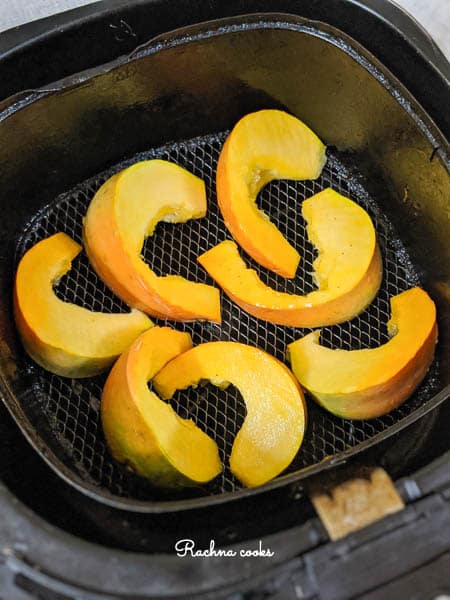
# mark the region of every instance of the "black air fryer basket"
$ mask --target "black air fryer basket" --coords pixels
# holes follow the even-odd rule
[[[139,3],[122,9],[101,5],[89,9],[63,30],[3,55],[5,95],[19,91],[20,78],[14,65],[52,54],[58,39],[61,55],[43,80],[42,69],[23,74],[28,84],[40,87],[11,96],[0,105],[0,194],[3,212],[0,241],[0,383],[3,402],[33,447],[66,483],[61,483],[26,447],[18,452],[24,479],[36,463],[64,499],[78,498],[83,536],[132,550],[166,548],[164,516],[168,511],[180,513],[170,524],[172,540],[188,509],[192,526],[203,520],[197,536],[206,540],[214,530],[222,543],[262,533],[250,517],[245,534],[234,525],[256,505],[263,520],[278,503],[286,507],[285,521],[275,516],[269,532],[288,526],[301,505],[302,519],[311,511],[303,501],[303,486],[349,461],[385,465],[394,476],[407,474],[408,467],[427,455],[449,449],[448,438],[429,443],[438,430],[448,395],[450,255],[448,247],[449,170],[448,115],[438,110],[449,103],[441,57],[434,48],[429,63],[423,58],[429,42],[419,36],[416,47],[410,47],[379,15],[357,3],[342,0],[330,3],[271,2],[217,3],[176,3],[180,11],[168,14],[169,3]],[[331,348],[372,348],[386,342],[391,297],[417,284],[425,288],[437,304],[440,334],[435,360],[423,383],[406,403],[382,418],[353,422],[338,418],[308,402],[309,421],[304,443],[292,464],[281,476],[259,488],[243,489],[226,467],[222,476],[207,486],[175,493],[158,491],[109,457],[98,418],[103,377],[76,381],[52,375],[29,361],[18,342],[11,311],[11,291],[15,267],[26,249],[58,230],[81,242],[82,218],[96,190],[109,176],[139,159],[164,158],[185,167],[206,181],[208,217],[179,225],[161,224],[144,246],[144,256],[157,274],[178,273],[198,281],[211,282],[195,258],[229,236],[216,204],[215,173],[218,156],[227,132],[242,115],[264,108],[280,108],[300,117],[327,143],[327,165],[318,181],[276,181],[264,188],[258,203],[302,255],[302,267],[294,281],[283,280],[249,260],[264,282],[282,291],[306,293],[314,287],[310,276],[314,254],[297,207],[301,200],[329,186],[355,200],[368,211],[374,223],[383,258],[384,274],[381,290],[369,308],[350,322],[323,329],[322,342]],[[309,331],[273,325],[249,316],[222,294],[222,326],[205,323],[167,324],[191,333],[194,344],[212,340],[234,340],[258,346],[284,361],[286,345]],[[220,391],[208,386],[177,394],[172,405],[182,417],[189,416],[218,442],[224,464],[246,412],[237,390]],[[83,253],[55,289],[57,296],[95,310],[128,310],[97,278]],[[93,49],[74,56],[68,49],[83,32]],[[387,44],[404,52],[404,68],[395,69],[391,56],[386,62]],[[58,524],[78,534],[76,525],[58,517]],[[387,5],[391,18],[415,26]],[[108,55],[100,40],[115,34]],[[418,73],[401,77],[410,60]],[[426,79],[434,88],[429,95],[420,86]],[[89,519],[95,519],[99,532],[89,532]],[[44,498],[34,500],[47,517]],[[215,529],[226,514],[229,527]],[[143,540],[142,532],[151,528],[154,536]],[[26,480],[17,489],[26,498]],[[6,469],[6,480],[15,483],[15,477]],[[153,33],[159,36],[142,45]]]

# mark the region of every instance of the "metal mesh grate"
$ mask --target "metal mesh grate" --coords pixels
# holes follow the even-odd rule
[[[301,200],[329,186],[357,201],[369,212],[375,225],[384,262],[384,278],[380,292],[370,308],[358,317],[342,325],[324,328],[321,341],[327,346],[351,349],[374,347],[387,341],[386,323],[389,318],[389,298],[418,283],[418,277],[401,243],[395,236],[390,224],[365,189],[357,169],[344,166],[337,156],[330,155],[320,180],[303,182],[281,181],[270,183],[261,194],[260,205],[300,253],[303,260],[296,280],[287,280],[262,269],[250,259],[245,258],[257,271],[265,283],[282,291],[304,293],[313,289],[311,275],[314,250],[306,238],[304,224],[297,207]],[[212,283],[196,260],[200,254],[229,236],[218,209],[215,196],[215,168],[225,133],[174,144],[141,154],[90,180],[61,196],[35,216],[19,242],[18,257],[40,240],[58,231],[64,231],[80,243],[82,218],[95,191],[113,173],[138,160],[157,158],[170,160],[190,170],[205,180],[209,202],[207,217],[184,224],[159,224],[154,235],[146,241],[143,252],[145,258],[157,274],[177,273],[196,281]],[[60,442],[61,452],[77,474],[85,480],[118,496],[144,500],[164,497],[146,482],[112,460],[105,446],[99,414],[101,392],[104,376],[86,380],[63,379],[33,365],[34,386],[52,432]],[[303,445],[287,473],[321,462],[326,456],[335,455],[364,441],[385,430],[420,406],[432,393],[432,373],[413,396],[398,409],[383,417],[369,421],[354,422],[334,417],[309,401],[309,424]],[[213,340],[233,340],[257,346],[284,361],[286,345],[309,331],[273,325],[252,317],[233,304],[222,294],[223,326],[206,323],[167,324],[189,332],[195,344]],[[225,466],[236,433],[241,426],[245,413],[245,407],[239,393],[231,387],[226,392],[208,385],[198,389],[179,393],[171,403],[182,417],[191,416],[197,424],[217,441]],[[128,308],[116,298],[97,277],[83,254],[75,260],[72,270],[58,284],[56,292],[61,298],[95,310],[124,311]],[[226,466],[222,476],[207,487],[184,493],[190,495],[217,494],[238,489],[239,485]]]

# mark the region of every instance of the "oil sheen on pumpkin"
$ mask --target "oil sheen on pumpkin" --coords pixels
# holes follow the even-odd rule
[[[147,316],[136,310],[123,314],[94,312],[80,306],[63,301],[56,296],[52,286],[70,270],[72,262],[82,250],[81,246],[64,233],[58,233],[41,241],[29,250],[20,261],[15,278],[14,299],[14,313],[16,322],[24,347],[33,359],[46,369],[59,375],[76,378],[93,376],[108,368],[113,362],[139,334],[153,326]]]
[[[179,417],[170,405],[162,400],[148,388],[148,382],[168,361],[191,348],[192,344],[189,334],[164,327],[154,327],[137,339],[115,364],[104,386],[101,405],[102,424],[109,449],[116,460],[127,463],[140,475],[149,479],[157,486],[168,488],[196,485],[212,480],[222,469],[216,443],[198,428],[193,421]]]
[[[300,257],[297,251],[284,237],[263,211],[259,210],[256,204],[258,192],[273,179],[291,179],[298,180],[315,179],[319,177],[326,161],[325,146],[315,134],[301,121],[293,116],[278,110],[262,110],[245,116],[234,126],[222,149],[217,166],[217,198],[226,226],[239,245],[255,260],[263,266],[285,277],[291,278],[295,276]]]
[[[153,379],[153,386],[163,398],[170,399],[177,390],[195,386],[206,379],[222,389],[232,384],[240,391],[246,406],[247,413],[242,426],[235,438],[230,457],[230,469],[245,486],[261,485],[279,474],[292,462],[302,443],[306,422],[306,408],[302,391],[290,370],[276,359],[260,349],[235,342],[209,342],[197,346],[178,356],[166,365]]]
[[[191,219],[204,217],[207,211],[205,188],[203,181],[178,165],[162,160],[151,160],[137,163],[110,178],[96,193],[88,209],[84,222],[83,236],[87,254],[94,268],[103,281],[126,303],[153,316],[179,321],[199,319],[220,322],[220,298],[218,290],[206,284],[190,281],[176,274],[157,276],[143,259],[141,253],[145,238],[153,234],[158,222],[180,223]]]
[[[416,287],[391,298],[391,318],[388,324],[388,332],[392,337],[388,342],[374,349],[346,350],[335,350],[319,345],[320,331],[316,331],[288,345],[288,355],[294,374],[302,385],[320,405],[337,416],[350,419],[368,419],[380,416],[394,409],[407,399],[423,379],[432,361],[437,340],[436,310],[434,303],[425,291]]]
[[[375,297],[382,279],[382,264],[373,224],[367,212],[353,201],[329,188],[303,201],[302,213],[307,223],[307,236],[319,252],[313,264],[313,278],[319,288],[305,295],[297,295],[280,292],[264,284],[253,269],[247,268],[234,241],[224,241],[199,257],[198,261],[234,302],[247,312],[257,317],[277,324],[300,327],[317,327],[336,324],[351,319],[365,309]]]

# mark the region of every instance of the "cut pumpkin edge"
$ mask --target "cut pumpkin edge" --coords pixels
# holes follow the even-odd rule
[[[254,201],[255,207],[255,211],[265,220],[275,236],[284,256],[282,260],[275,260],[265,252],[261,252],[259,248],[245,232],[242,227],[242,224],[238,216],[234,216],[227,203],[224,199],[232,195],[229,184],[225,166],[229,143],[229,138],[227,138],[220,154],[217,167],[217,189],[222,191],[217,191],[217,201],[226,226],[233,238],[247,254],[262,266],[274,272],[283,277],[290,279],[294,278],[296,273],[301,259],[301,255],[287,240],[278,229],[275,224],[270,221],[265,213],[256,206],[256,197]]]
[[[118,186],[123,176],[129,169],[138,168],[143,163],[137,163],[109,178],[97,191],[83,220],[83,243],[92,266],[103,282],[130,307],[136,308],[156,318],[178,321],[203,320],[221,323],[220,295],[217,289],[207,284],[188,280],[180,275],[172,274],[157,276],[152,269],[143,259],[141,254],[130,255],[127,251],[114,206]],[[184,288],[176,294],[163,289],[168,286],[172,287],[178,280]],[[197,212],[191,218],[201,218],[203,211]],[[188,306],[183,306],[183,298],[189,298]],[[199,298],[199,302],[193,302],[192,297]],[[174,164],[167,163],[175,168],[181,168]],[[205,183],[200,180],[203,189]]]
[[[391,335],[389,340],[377,347],[357,350],[334,350],[320,344],[321,331],[317,330],[289,344],[287,348],[287,358],[295,375],[304,389],[324,408],[339,417],[359,420],[379,417],[400,406],[414,391],[421,383],[433,362],[435,349],[438,339],[435,304],[421,288],[415,287],[391,298],[391,318],[388,322],[388,330]],[[412,348],[412,353],[408,354],[409,342],[405,342],[403,331],[408,327],[408,323],[404,323],[401,330],[397,330],[397,321],[400,317],[400,296],[404,304],[406,295],[408,295],[408,302],[414,302],[414,298],[418,298],[424,311],[422,324],[414,338],[417,347]],[[336,368],[337,374],[334,383],[322,379],[317,369],[318,364],[322,364],[328,373]],[[403,341],[396,341],[396,336],[403,336]],[[349,372],[343,362],[352,367]],[[312,364],[308,368],[308,359]],[[384,368],[383,361],[388,361]]]
[[[219,458],[217,446],[213,439],[196,426],[193,420],[180,417],[172,407],[154,391],[147,390],[154,397],[152,401],[166,405],[170,419],[177,423],[177,427],[186,427],[197,432],[203,445],[210,447],[209,465],[201,465],[201,468],[180,469],[173,454],[158,434],[158,429],[145,409],[148,403],[142,393],[144,382],[142,375],[136,379],[136,362],[142,360],[139,356],[145,336],[153,338],[161,343],[170,335],[172,339],[168,338],[170,347],[178,345],[178,352],[174,348],[164,362],[160,362],[159,366],[145,377],[145,390],[147,378],[150,382],[157,372],[177,356],[189,350],[193,346],[189,333],[175,330],[165,326],[157,327],[139,336],[119,358],[109,376],[102,394],[102,421],[109,448],[116,460],[130,464],[139,474],[158,486],[170,488],[205,484],[219,475],[223,468]],[[120,428],[116,428],[111,417],[114,412],[123,410],[122,403],[129,406],[136,418],[140,419],[142,430],[148,438],[149,443],[154,444],[155,454],[152,460],[153,470],[159,460],[161,471],[147,471],[146,456],[135,455],[133,449],[128,456],[126,437],[124,443]],[[116,391],[120,384],[121,394]],[[116,427],[122,426],[119,422]]]
[[[248,268],[239,254],[237,246],[232,240],[225,240],[198,257],[197,260],[213,279],[230,298],[234,302],[244,310],[253,316],[280,325],[309,328],[333,325],[352,319],[366,309],[372,301],[378,291],[382,276],[382,262],[380,250],[377,243],[369,267],[363,277],[355,287],[328,301],[314,306],[308,304],[308,295],[303,296],[278,292],[263,283],[254,269]],[[273,304],[268,306],[256,301],[249,301],[233,292],[233,284],[244,274],[250,272],[261,288],[273,294]],[[232,278],[224,277],[216,257],[224,251],[235,268]],[[288,308],[275,306],[277,298],[290,297],[294,303],[296,299],[302,299],[303,306]]]

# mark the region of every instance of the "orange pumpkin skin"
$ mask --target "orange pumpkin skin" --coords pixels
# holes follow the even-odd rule
[[[409,397],[424,378],[432,362],[438,335],[435,304],[421,288],[412,288],[391,299],[392,317],[388,324],[388,331],[393,337],[385,344],[377,348],[352,351],[332,350],[319,345],[320,330],[314,332],[288,345],[288,355],[294,374],[315,400],[327,410],[340,417],[350,419],[369,419],[381,416],[396,408]]]
[[[206,215],[206,200],[203,182],[177,165],[163,161],[147,161],[134,165],[110,178],[97,192],[89,207],[84,222],[83,239],[90,262],[102,280],[128,305],[141,310],[157,318],[181,321],[199,319],[221,323],[220,296],[217,289],[205,284],[193,282],[177,275],[158,277],[140,257],[140,248],[130,250],[127,246],[129,233],[117,214],[117,200],[125,177],[129,178],[133,171],[145,167],[147,163],[160,163],[153,168],[152,178],[156,176],[159,168],[162,178],[173,178],[175,188],[177,179],[180,180],[179,198],[154,198],[162,207],[159,215],[156,210],[149,224],[150,236],[159,220],[174,222],[183,222],[191,218],[198,218]],[[186,200],[183,207],[183,193]],[[143,232],[141,246],[145,236]]]
[[[227,228],[238,243],[253,259],[266,268],[288,278],[294,278],[300,260],[300,256],[296,249],[286,241],[275,227],[266,226],[264,234],[266,242],[263,250],[259,239],[255,239],[245,226],[239,213],[235,211],[227,200],[231,197],[233,192],[232,176],[229,171],[227,163],[227,156],[229,145],[229,137],[225,142],[218,160],[216,176],[217,197],[220,210]],[[275,256],[271,253],[267,252],[267,248],[278,248]]]
[[[169,361],[193,346],[189,334],[164,327],[154,327],[149,335],[141,335],[120,357],[109,374],[102,393],[101,409],[102,425],[110,452],[117,461],[129,464],[137,474],[147,478],[157,487],[172,488],[191,486],[207,482],[216,476],[222,469],[216,444],[189,420],[179,418],[170,405],[162,401],[147,387],[147,383]]]
[[[373,224],[367,212],[355,202],[328,188],[305,200],[302,205],[302,213],[307,223],[307,232],[310,240],[318,250],[318,255],[313,264],[314,268],[313,276],[319,288],[305,295],[289,294],[277,291],[263,284],[254,270],[248,269],[239,255],[236,244],[231,241],[224,241],[201,256],[197,259],[210,275],[242,309],[257,317],[277,324],[300,327],[313,327],[331,325],[349,320],[366,308],[377,294],[382,278],[382,262]]]
[[[83,232],[83,240],[89,260],[94,270],[113,292],[129,306],[133,306],[155,317],[163,319],[166,312],[170,310],[165,304],[160,297],[152,293],[134,274],[135,270],[130,257],[124,250],[114,219],[113,206],[113,192],[118,176],[118,174],[106,181],[96,193],[97,205],[90,207],[90,222],[85,217]],[[116,276],[122,272],[125,276]]]
[[[225,388],[231,383],[240,391],[247,408],[247,413],[242,426],[235,438],[230,457],[230,469],[245,486],[259,486],[277,475],[290,464],[300,448],[306,424],[306,408],[302,391],[289,369],[275,358],[257,348],[234,342],[209,342],[197,346],[178,356],[166,365],[153,379],[153,386],[163,398],[170,399],[176,390],[198,385],[202,380],[209,380],[218,387]]]
[[[73,260],[81,250],[81,246],[63,233],[58,233],[39,242],[24,255],[19,264],[15,280],[13,301],[15,321],[24,347],[33,360],[49,371],[65,377],[79,378],[93,376],[107,369],[122,351],[140,334],[154,324],[144,315],[135,309],[127,314],[115,314],[97,313],[73,304],[64,302],[56,297],[52,288],[53,284],[69,270]]]
[[[254,270],[248,269],[239,255],[236,245],[230,241],[225,241],[199,257],[198,261],[232,300],[245,311],[258,318],[280,325],[309,328],[338,324],[347,321],[364,310],[371,302],[379,287],[382,273],[382,264],[380,252],[377,246],[369,268],[364,276],[355,288],[341,296],[319,304],[314,304],[308,301],[308,296],[297,296],[272,290],[263,284]],[[246,303],[245,298],[249,290],[253,287],[262,289],[263,285],[267,291],[273,292],[271,305],[266,305],[256,300]],[[276,306],[279,300],[283,300],[284,306]]]
[[[226,140],[219,157],[216,182],[218,203],[226,225],[235,240],[253,259],[266,268],[288,278],[294,277],[301,257],[279,231],[256,206],[256,198],[260,190],[273,179],[316,179],[320,174],[326,161],[325,147],[313,132],[299,120],[288,114],[278,110],[262,110],[243,117],[236,125]]]

